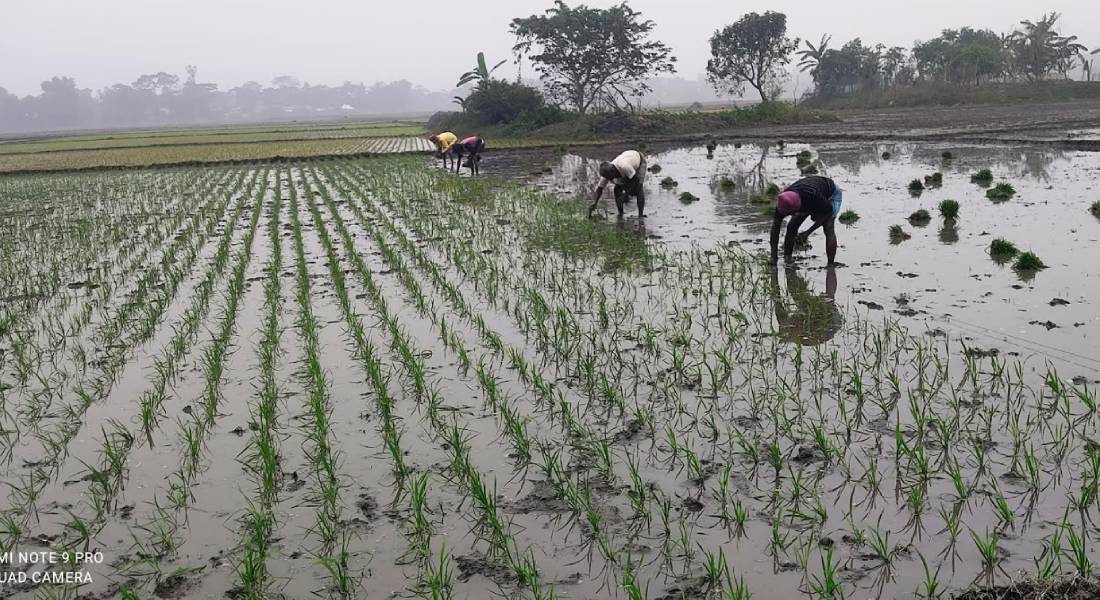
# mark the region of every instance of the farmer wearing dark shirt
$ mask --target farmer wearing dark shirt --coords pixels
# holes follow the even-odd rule
[[[787,217],[791,217],[784,240],[784,257],[791,257],[797,238],[804,240],[819,227],[823,227],[826,238],[826,250],[829,266],[834,266],[837,247],[835,232],[835,221],[840,209],[842,197],[841,191],[830,178],[819,176],[808,176],[793,183],[777,196],[770,238],[772,264],[778,261],[778,242],[783,220]],[[807,217],[813,218],[814,224],[801,235],[797,232]]]
[[[481,160],[481,154],[485,147],[485,143],[482,137],[476,135],[465,138],[451,146],[450,151],[453,158],[456,162],[455,169],[456,174],[459,173],[463,157],[467,157],[467,166],[471,169],[471,174],[475,175],[479,174],[479,164]]]

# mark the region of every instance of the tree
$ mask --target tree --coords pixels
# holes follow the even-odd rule
[[[598,104],[614,108],[632,107],[631,98],[637,99],[650,89],[646,81],[659,73],[675,73],[675,59],[667,45],[648,38],[655,25],[652,20],[642,20],[640,12],[632,10],[626,2],[606,9],[594,9],[581,4],[573,9],[560,0],[556,0],[554,7],[542,14],[513,20],[509,29],[518,38],[513,50],[521,60],[525,55],[532,61],[548,94],[555,100],[569,106],[583,114]]]
[[[497,79],[490,79],[480,82],[475,90],[465,100],[463,107],[480,121],[487,124],[495,124],[510,123],[523,113],[536,111],[544,106],[544,99],[537,90],[529,86]]]
[[[748,13],[736,22],[714,33],[710,40],[712,58],[708,60],[707,69],[708,78],[718,91],[737,96],[742,92],[746,83],[753,87],[764,101],[775,100],[777,85],[785,76],[784,68],[790,61],[789,56],[797,47],[800,40],[786,37],[786,15],[768,10],[765,14]]]
[[[477,53],[477,64],[474,69],[461,75],[459,80],[455,87],[461,87],[469,83],[474,82],[478,83],[490,80],[493,72],[508,61],[503,59],[490,69],[487,65],[483,51]]]
[[[80,93],[77,88],[74,79],[69,77],[55,77],[41,83],[42,94],[38,99],[38,109],[37,114],[38,124],[43,127],[69,127],[77,125],[80,119]]]
[[[1024,27],[1013,32],[1008,39],[1022,73],[1030,80],[1039,80],[1044,78],[1051,72],[1057,70],[1065,74],[1076,55],[1088,49],[1076,42],[1077,36],[1062,36],[1054,29],[1061,15],[1056,11],[1042,16],[1037,22],[1026,20],[1019,23]]]
[[[823,35],[817,47],[808,40],[804,41],[806,49],[796,52],[801,59],[798,65],[802,73],[808,71],[816,84],[817,82],[818,70],[821,60],[828,48],[828,45],[831,40],[831,36]]]

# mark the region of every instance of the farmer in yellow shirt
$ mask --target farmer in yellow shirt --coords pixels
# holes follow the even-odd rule
[[[448,131],[433,135],[428,138],[436,147],[436,156],[442,158],[444,168],[447,168],[447,160],[450,154],[449,149],[458,141],[458,137],[453,133]],[[452,161],[453,164],[453,156]]]

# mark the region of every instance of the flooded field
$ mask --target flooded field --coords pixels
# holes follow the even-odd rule
[[[1089,213],[1091,155],[990,148],[786,145],[675,149],[655,153],[647,222],[584,219],[585,203],[562,200],[594,179],[592,158],[532,151],[487,156],[483,172],[523,172],[524,179],[454,177],[419,156],[284,162],[243,166],[0,178],[0,225],[8,261],[0,275],[0,447],[7,494],[0,506],[0,551],[102,552],[102,562],[14,564],[6,572],[50,572],[63,583],[5,582],[4,597],[312,597],[756,599],[937,596],[1033,576],[1045,579],[1091,572],[1100,471],[1094,353],[1096,268],[1089,259],[1100,225]],[[843,267],[827,273],[815,247],[777,271],[760,264],[767,183],[789,183],[802,150],[845,189],[845,204],[862,218],[840,232]],[[1037,253],[1049,267],[1023,279],[984,253],[995,235]],[[1016,186],[1015,198],[994,204],[969,176],[982,167]],[[911,196],[908,183],[940,171],[943,185]],[[935,213],[947,197],[962,204],[953,227]],[[928,226],[911,225],[906,218],[921,206],[933,213]],[[886,229],[901,224],[912,238],[892,246]]]
[[[819,145],[718,145],[710,159],[704,146],[658,150],[648,159],[662,169],[647,176],[648,217],[640,227],[630,205],[622,227],[638,229],[653,242],[678,247],[734,243],[752,252],[766,254],[771,217],[764,213],[771,203],[765,189],[770,182],[782,188],[801,176],[795,160],[798,153],[810,151],[814,165],[844,190],[844,210],[855,210],[860,220],[838,228],[837,302],[861,311],[880,311],[918,329],[949,330],[976,348],[1014,352],[1034,362],[1056,361],[1076,376],[1100,380],[1100,273],[1094,252],[1100,242],[1100,221],[1088,211],[1100,198],[1100,153],[1033,147],[830,143]],[[570,155],[559,158],[537,157],[553,171],[531,178],[536,186],[565,195],[590,194],[598,178],[595,172],[599,157]],[[811,248],[797,253],[798,283],[825,292],[824,237],[819,231],[811,240]],[[1012,261],[989,254],[994,238],[1006,238],[1022,250],[1033,250],[1049,267],[1037,272],[1017,272]],[[985,197],[991,185],[1004,181],[1014,186],[1017,194],[1003,202]],[[941,200],[958,200],[961,214],[953,221],[944,219],[937,210]],[[942,172],[942,183],[910,194],[908,183]],[[892,244],[888,228],[900,224],[912,238]],[[988,168],[995,178],[990,182],[972,181],[973,174]],[[686,191],[701,199],[687,206],[678,199]],[[930,213],[930,220],[909,219],[922,208]],[[666,189],[659,183],[667,176],[678,183]]]

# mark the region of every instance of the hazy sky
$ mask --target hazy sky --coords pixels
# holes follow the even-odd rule
[[[75,76],[79,86],[97,89],[118,82],[132,83],[141,73],[168,71],[184,76],[184,65],[197,64],[200,79],[226,89],[250,79],[268,83],[276,75],[289,74],[314,84],[407,79],[431,89],[449,90],[461,72],[472,66],[477,50],[484,50],[492,61],[511,57],[508,24],[513,17],[540,13],[552,4],[550,0],[311,0],[0,0],[0,86],[20,95],[39,92],[38,83],[53,75]],[[1100,46],[1100,11],[1095,0],[1060,0],[1038,4],[1028,0],[1001,0],[992,11],[988,1],[966,0],[895,1],[883,0],[745,0],[633,0],[630,5],[658,23],[654,34],[673,48],[682,77],[694,78],[704,70],[712,31],[751,11],[777,10],[787,14],[790,35],[818,40],[824,32],[834,35],[834,45],[858,36],[866,42],[910,46],[914,40],[934,37],[941,29],[969,25],[1008,31],[1021,19],[1037,19],[1043,9],[1063,12],[1062,33],[1078,35],[1089,48]],[[591,0],[589,6],[609,6],[614,2]],[[516,66],[508,64],[504,75],[514,75]]]

